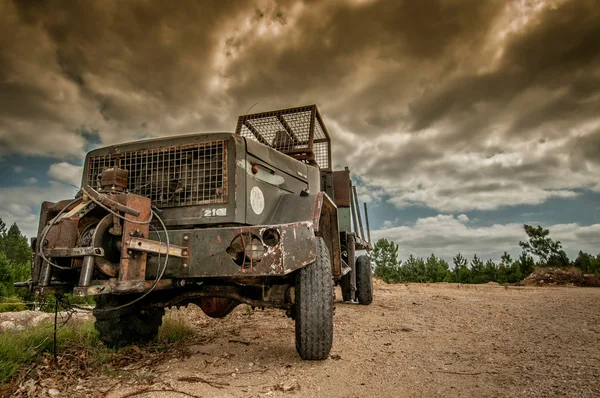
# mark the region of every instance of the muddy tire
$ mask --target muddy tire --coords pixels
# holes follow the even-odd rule
[[[112,348],[116,348],[139,343],[148,343],[156,337],[164,315],[165,311],[161,308],[142,309],[138,303],[113,311],[101,311],[105,309],[116,307],[131,301],[134,298],[130,296],[121,296],[103,295],[96,298],[96,307],[93,312],[96,319],[95,326],[101,341],[107,346]]]
[[[357,292],[357,296],[359,304],[366,305],[372,304],[373,298],[373,293],[372,270],[370,258],[366,255],[360,255],[356,260],[356,268],[357,272],[356,276]]]
[[[317,238],[317,257],[314,263],[301,269],[296,276],[295,293],[295,335],[297,352],[303,360],[323,360],[327,358],[331,349],[333,340],[333,287],[330,255],[323,238]]]

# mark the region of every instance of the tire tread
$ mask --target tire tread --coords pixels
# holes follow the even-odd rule
[[[373,299],[373,294],[372,271],[370,259],[367,255],[362,255],[357,257],[356,262],[356,267],[357,273],[356,277],[357,291],[357,296],[359,304],[364,305],[368,305],[372,303]]]
[[[162,321],[165,311],[163,308],[156,308],[145,310],[143,314],[137,304],[114,311],[96,311],[100,309],[115,307],[131,300],[131,298],[125,296],[121,297],[117,296],[106,295],[96,298],[96,307],[92,314],[96,317],[95,326],[100,340],[107,346],[114,348],[122,347],[136,343],[146,343],[151,341],[157,336],[159,327],[162,325]]]
[[[323,360],[327,358],[331,349],[333,340],[333,285],[329,252],[323,239],[319,237],[317,241],[317,258],[314,263],[301,269],[298,274],[296,280],[295,295],[296,317],[295,321],[296,347],[301,358],[307,360]]]

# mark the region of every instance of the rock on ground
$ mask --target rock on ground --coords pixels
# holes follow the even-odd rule
[[[54,313],[49,313],[38,311],[31,311],[8,312],[0,313],[0,332],[15,331],[20,331],[38,326],[44,324],[51,324],[54,320]],[[83,320],[90,319],[92,313],[80,311],[73,314],[72,319],[79,320]],[[65,319],[69,316],[66,312],[60,312],[57,319],[61,320]]]

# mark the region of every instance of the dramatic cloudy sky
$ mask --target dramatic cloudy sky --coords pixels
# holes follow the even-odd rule
[[[504,1],[454,0],[408,1],[180,1],[170,4],[160,1],[27,2],[0,0],[0,217],[8,223],[16,222],[29,236],[34,232],[41,201],[70,197],[76,192],[84,153],[91,148],[144,137],[217,130],[234,130],[236,118],[254,104],[253,111],[317,103],[333,137],[335,166],[349,165],[361,184],[361,199],[369,202],[374,237],[386,237],[399,242],[401,256],[435,254],[448,258],[457,252],[495,258],[504,250],[517,254],[523,223],[537,223],[548,227],[573,255],[580,248],[597,254],[600,243],[600,0]]]

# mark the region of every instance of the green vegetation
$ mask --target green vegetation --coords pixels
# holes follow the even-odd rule
[[[0,313],[5,312],[10,312],[23,311],[27,309],[26,305],[23,302],[19,297],[0,297]]]
[[[8,332],[0,333],[0,385],[5,383],[27,366],[42,359],[44,354],[53,353],[53,326],[47,324],[18,332]],[[109,350],[103,346],[98,338],[92,320],[82,323],[61,327],[57,332],[57,351],[74,348],[94,351],[98,354],[92,356],[94,361],[103,361],[108,356],[99,354]]]
[[[7,229],[6,225],[0,218],[0,299],[2,302],[0,306],[0,313],[14,307],[3,304],[30,300],[32,295],[24,289],[15,289],[13,285],[15,282],[28,280],[30,276],[30,266],[32,253],[25,237],[21,232],[16,224]]]
[[[163,317],[163,323],[158,332],[157,341],[160,344],[168,344],[173,343],[187,339],[194,334],[194,329],[187,321],[184,317],[172,312]]]
[[[600,273],[600,254],[594,256],[580,251],[575,261],[571,262],[562,248],[561,242],[552,240],[549,236],[549,230],[524,224],[524,229],[528,237],[528,241],[518,243],[523,250],[520,256],[515,260],[505,251],[498,264],[490,259],[485,262],[476,255],[470,261],[459,252],[453,259],[451,267],[445,260],[438,258],[433,254],[425,259],[411,255],[403,262],[398,259],[398,245],[386,239],[381,239],[376,242],[370,255],[374,266],[374,275],[389,283],[408,282],[420,282],[433,283],[437,282],[478,283],[496,282],[501,284],[518,282],[530,275],[535,267],[557,267],[562,268],[575,267],[583,273]],[[537,257],[537,263],[533,256]]]
[[[46,324],[17,332],[6,332],[0,333],[0,387],[28,367],[39,362],[53,353],[53,324]],[[104,346],[99,339],[92,320],[86,321],[73,321],[57,330],[57,351],[58,355],[73,354],[78,358],[85,361],[85,367],[89,369],[98,369],[111,362],[120,355],[128,350],[127,347],[117,350],[110,349]],[[188,339],[194,335],[194,328],[187,323],[183,317],[169,314],[164,319],[157,338],[156,345],[151,347],[156,351],[164,351],[175,343]],[[104,369],[106,373],[111,369]]]

